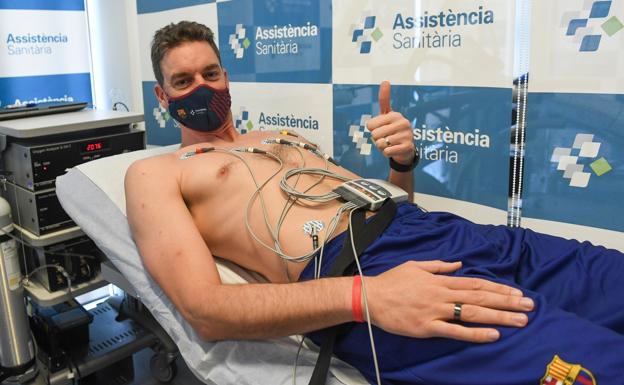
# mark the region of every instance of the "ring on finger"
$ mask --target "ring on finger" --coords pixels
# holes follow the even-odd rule
[[[453,313],[453,319],[457,321],[461,321],[462,303],[456,303],[454,304]]]
[[[386,147],[390,147],[392,145],[388,138],[387,137],[383,137],[384,142],[386,146]]]

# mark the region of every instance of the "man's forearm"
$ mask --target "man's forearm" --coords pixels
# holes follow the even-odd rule
[[[352,320],[351,287],[353,279],[349,277],[340,278],[328,278],[300,283],[284,284],[215,285],[207,293],[197,296],[198,303],[190,307],[191,311],[184,315],[205,340],[238,339],[259,339],[305,333]]]

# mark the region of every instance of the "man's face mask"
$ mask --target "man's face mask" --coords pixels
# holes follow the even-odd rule
[[[231,108],[231,99],[229,89],[218,90],[206,85],[200,85],[183,95],[169,99],[169,111],[172,117],[181,124],[189,128],[194,130],[207,132],[217,130],[225,121]]]

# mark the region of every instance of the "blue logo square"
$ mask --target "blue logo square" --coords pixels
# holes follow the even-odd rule
[[[364,54],[365,53],[370,53],[371,49],[372,46],[371,41],[365,41],[367,42],[363,42],[361,46],[360,53]]]
[[[249,115],[248,111],[243,111],[242,116],[242,120],[248,120],[248,115]]]
[[[576,34],[576,30],[579,28],[583,28],[587,26],[587,19],[574,19],[569,22],[568,28],[566,34],[568,36],[573,36]]]
[[[354,29],[353,35],[352,42],[356,42],[359,37],[363,35],[363,30],[361,29],[356,29],[355,31]]]
[[[600,43],[601,37],[601,35],[588,35],[583,38],[580,49],[581,52],[590,52],[597,51],[598,48]]]
[[[596,1],[592,6],[592,7],[589,18],[603,18],[608,16],[611,4],[611,1]]]
[[[375,25],[375,16],[369,16],[365,19],[364,28],[366,29],[370,29],[374,27]]]

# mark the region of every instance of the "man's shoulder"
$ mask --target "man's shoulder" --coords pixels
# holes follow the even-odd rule
[[[136,160],[129,166],[126,174],[126,178],[132,178],[137,176],[135,175],[145,175],[150,174],[150,175],[162,177],[168,174],[174,175],[178,150],[170,153],[160,154]]]

